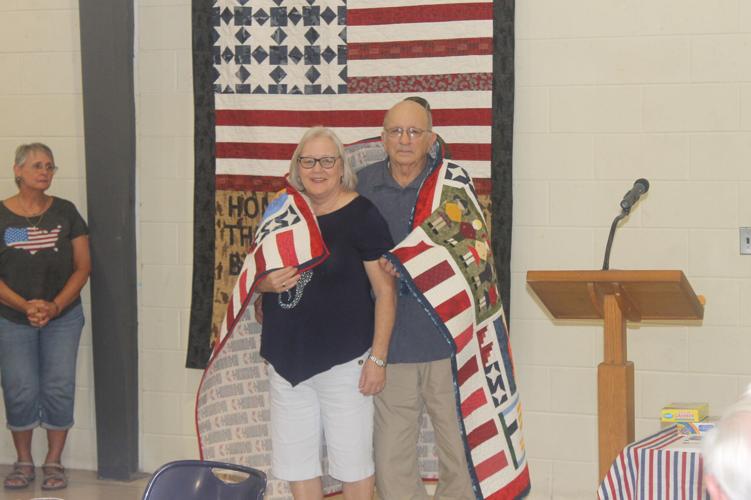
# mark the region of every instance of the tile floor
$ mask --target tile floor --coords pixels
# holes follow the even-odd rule
[[[144,491],[150,475],[144,473],[142,478],[127,482],[97,479],[95,471],[68,470],[69,487],[63,490],[48,492],[41,490],[41,471],[37,469],[37,478],[28,489],[15,491],[0,489],[0,500],[141,500]],[[0,465],[0,479],[5,477],[11,469],[11,465]],[[341,500],[341,495],[330,497],[326,500]]]
[[[5,490],[0,487],[0,500],[25,500],[40,499],[81,500],[141,500],[149,475],[143,473],[143,478],[128,482],[101,480],[97,479],[95,471],[67,470],[69,481],[68,489],[48,492],[41,490],[41,471],[37,468],[37,478],[28,489],[20,490]],[[11,465],[0,465],[0,478],[4,478],[11,469]]]

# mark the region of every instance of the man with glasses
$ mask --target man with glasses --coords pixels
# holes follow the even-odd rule
[[[420,415],[423,404],[434,427],[439,466],[439,478],[435,498],[446,499],[475,499],[467,466],[458,420],[451,365],[451,348],[417,300],[401,284],[398,296],[397,313],[387,358],[387,376],[385,389],[376,396],[374,440],[376,467],[376,485],[380,498],[390,500],[429,498],[418,473],[417,454]],[[410,97],[396,104],[385,115],[382,139],[388,158],[365,168],[359,172],[358,191],[375,204],[388,223],[394,242],[402,241],[410,232],[409,222],[421,184],[427,176],[433,159],[428,155],[438,138],[432,130],[432,119],[428,101],[418,97]],[[383,259],[382,263],[394,274],[394,268]]]

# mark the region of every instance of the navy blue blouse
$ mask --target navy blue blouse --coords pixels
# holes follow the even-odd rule
[[[318,223],[330,254],[327,260],[309,271],[312,275],[309,282],[288,294],[264,293],[261,355],[293,386],[336,365],[349,361],[364,353],[371,346],[374,333],[374,303],[368,278],[362,262],[376,260],[393,246],[387,223],[373,204],[366,198],[359,196],[341,209],[318,217]],[[294,307],[285,309],[278,302],[289,303],[296,292],[303,296]]]

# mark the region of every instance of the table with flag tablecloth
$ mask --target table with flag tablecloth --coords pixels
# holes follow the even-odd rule
[[[669,500],[700,500],[709,498],[704,491],[700,442],[695,436],[690,438],[679,433],[675,426],[671,426],[645,438],[626,446],[617,457],[599,487],[598,498],[602,500],[620,499]]]

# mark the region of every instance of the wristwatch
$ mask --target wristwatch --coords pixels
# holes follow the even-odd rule
[[[379,358],[372,354],[368,355],[368,359],[378,366],[378,367],[385,368],[387,364],[385,360]]]

